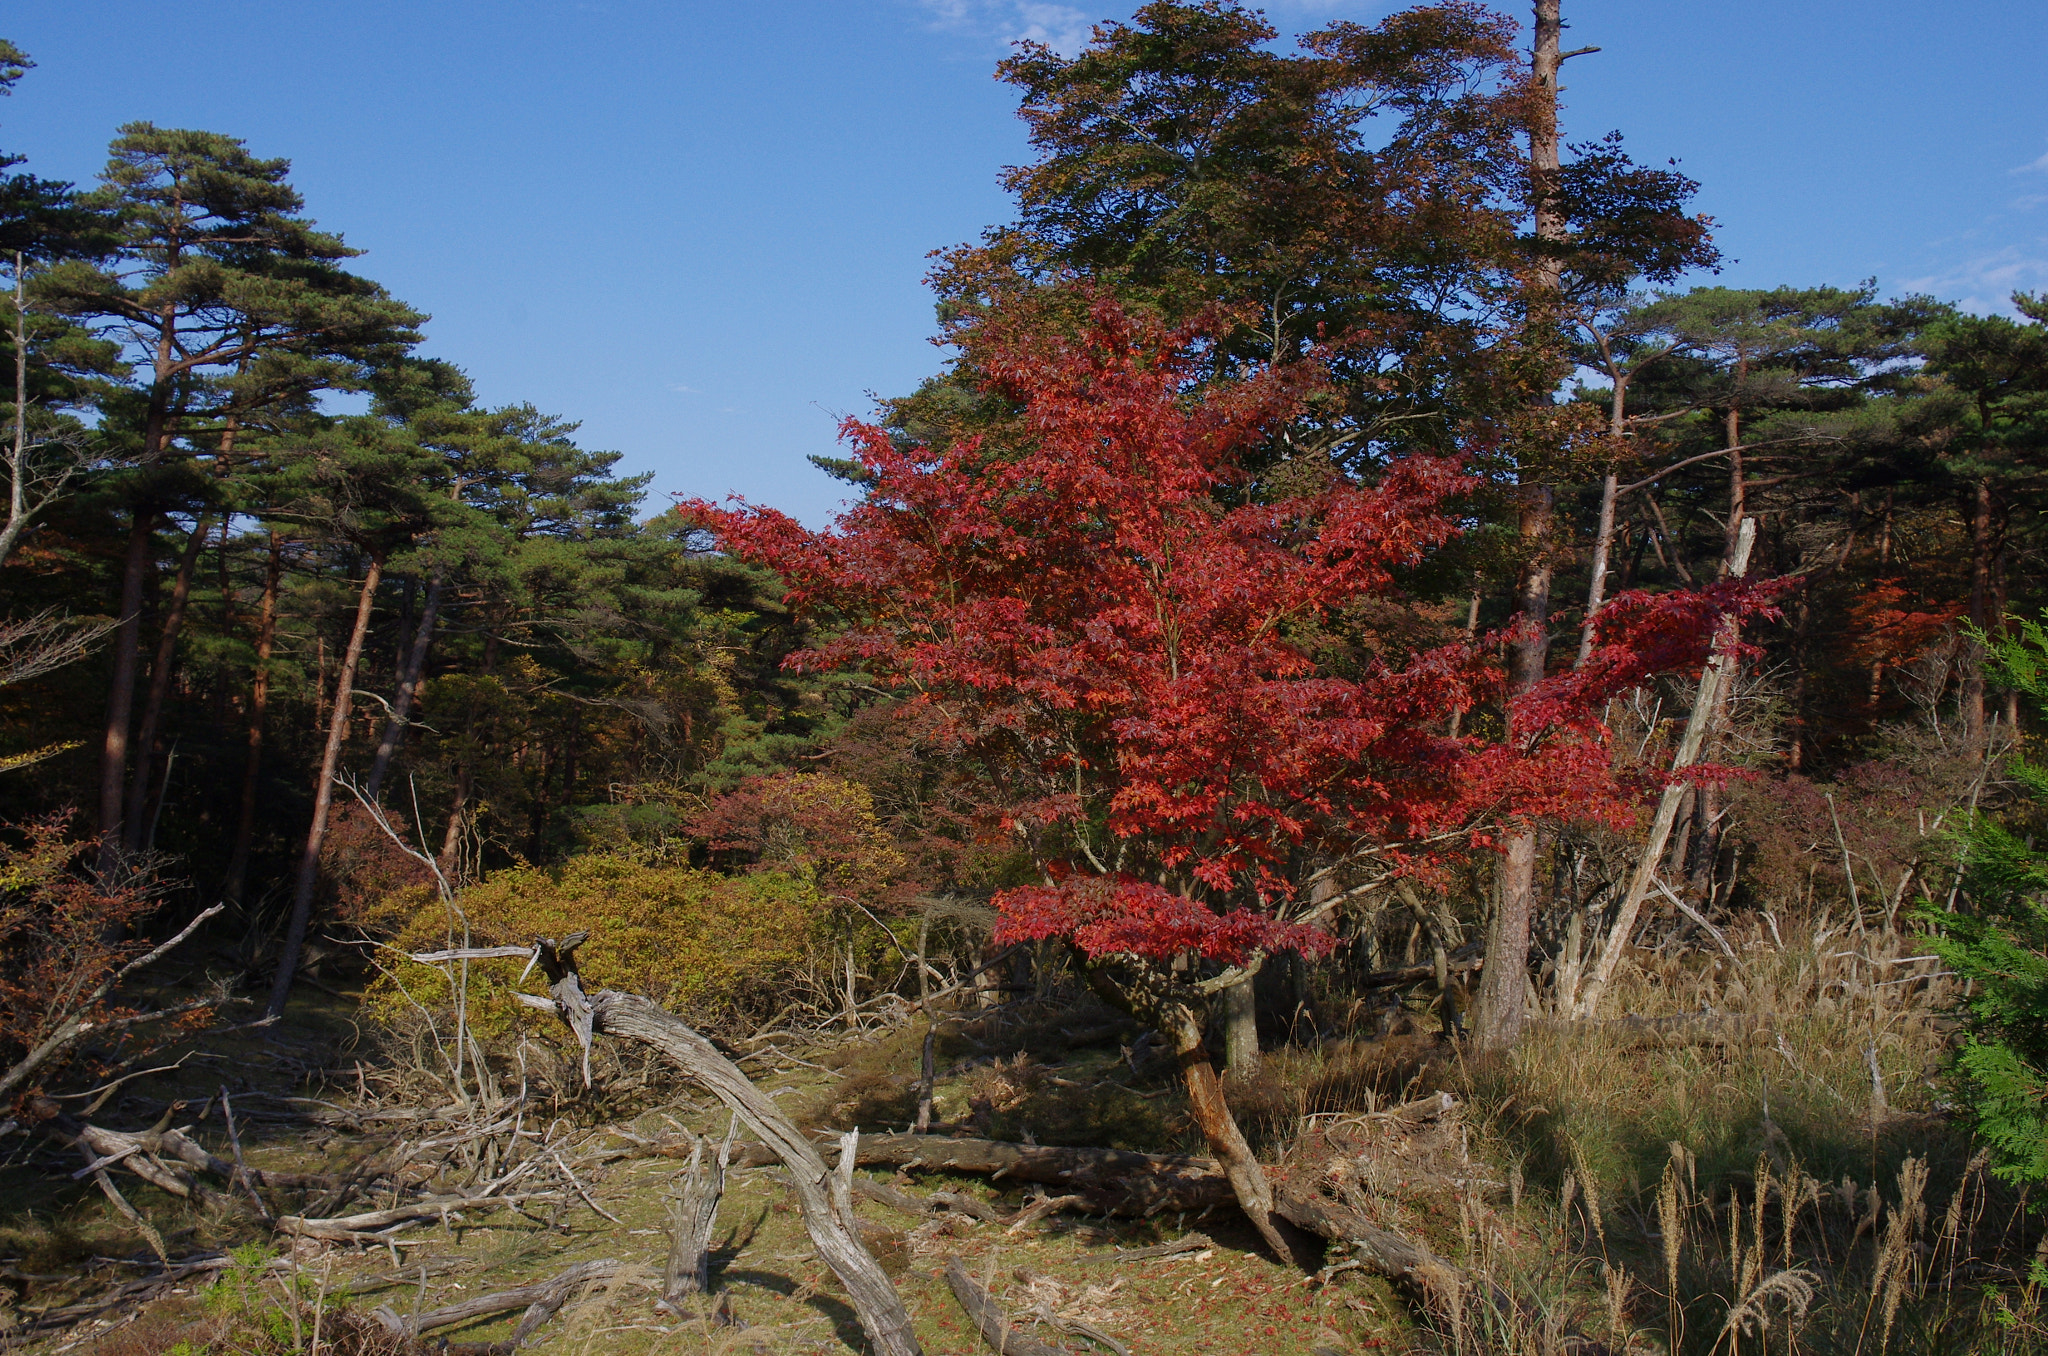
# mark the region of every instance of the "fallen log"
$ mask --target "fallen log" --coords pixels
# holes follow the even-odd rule
[[[1163,1210],[1197,1210],[1234,1204],[1236,1196],[1213,1159],[1098,1148],[1026,1145],[994,1140],[901,1134],[862,1136],[857,1149],[858,1164],[989,1175],[993,1178],[1058,1186],[1086,1197],[1093,1210],[1140,1217]],[[735,1150],[735,1163],[756,1166],[771,1160],[759,1145]]]
[[[1437,971],[1434,963],[1424,963],[1370,973],[1354,981],[1354,987],[1361,989],[1374,989],[1400,987],[1437,979]],[[1475,973],[1483,969],[1483,957],[1476,956],[1450,961],[1445,967],[1445,975],[1450,975]]]
[[[1237,1205],[1230,1186],[1212,1160],[1109,1149],[1024,1145],[998,1141],[907,1135],[865,1136],[858,1147],[860,1163],[974,1173],[1061,1185],[1089,1195],[1092,1205],[1122,1214],[1150,1214],[1162,1209],[1192,1210]],[[1313,1190],[1276,1184],[1275,1210],[1283,1219],[1313,1235],[1351,1245],[1367,1268],[1418,1293],[1426,1302],[1448,1313],[1467,1286],[1463,1272],[1419,1242],[1374,1223],[1355,1208]],[[1425,1124],[1455,1110],[1455,1100],[1440,1092],[1372,1115],[1409,1124]],[[1114,1260],[1132,1260],[1168,1252],[1140,1249]],[[1185,1243],[1165,1246],[1182,1251]]]
[[[1213,1240],[1206,1234],[1194,1232],[1167,1243],[1132,1249],[1116,1249],[1110,1254],[1091,1257],[1088,1261],[1122,1263],[1171,1257],[1197,1252],[1214,1246]]]
[[[1067,1356],[1061,1349],[1047,1345],[1012,1328],[993,1296],[970,1276],[958,1257],[948,1259],[943,1275],[959,1304],[986,1344],[1000,1356]]]
[[[872,1179],[856,1176],[851,1183],[855,1192],[898,1212],[921,1218],[927,1216],[931,1210],[930,1203],[924,1199]]]
[[[282,1233],[339,1242],[362,1241],[365,1235],[413,1220],[460,1218],[463,1210],[493,1209],[525,1200],[537,1195],[556,1195],[549,1193],[521,1193],[497,1196],[431,1198],[392,1208],[348,1216],[323,1219],[288,1215],[277,1217],[276,1228]]]
[[[418,1339],[426,1333],[522,1308],[527,1310],[511,1338],[502,1343],[486,1344],[491,1348],[508,1352],[516,1349],[583,1287],[613,1279],[623,1265],[614,1259],[600,1259],[579,1264],[548,1280],[466,1300],[422,1313],[415,1319],[402,1318],[387,1303],[371,1313],[394,1337]]]

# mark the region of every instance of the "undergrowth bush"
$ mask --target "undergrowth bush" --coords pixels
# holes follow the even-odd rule
[[[578,954],[586,989],[612,988],[644,994],[700,1026],[717,1029],[766,1016],[785,1004],[802,975],[828,904],[810,883],[770,871],[735,878],[685,867],[648,866],[606,854],[575,857],[557,867],[505,870],[462,892],[453,906],[417,893],[392,945],[402,952],[421,952],[463,945],[481,946],[516,945],[586,929],[590,936]],[[365,1014],[389,1022],[403,1022],[411,1012],[446,1013],[460,980],[455,967],[414,964],[381,950],[381,974],[365,995]],[[473,963],[466,980],[470,1029],[487,1038],[551,1026],[511,997],[523,963],[517,959]]]

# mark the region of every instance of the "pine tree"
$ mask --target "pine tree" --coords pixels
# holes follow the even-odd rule
[[[134,848],[128,775],[135,692],[140,667],[142,602],[158,523],[180,506],[198,513],[178,574],[186,589],[219,478],[230,469],[236,420],[265,385],[266,374],[280,374],[279,385],[303,399],[313,390],[347,385],[365,359],[416,343],[421,316],[339,265],[357,252],[301,215],[303,200],[287,181],[289,161],[253,157],[240,139],[133,122],[122,129],[91,205],[115,216],[120,250],[111,264],[69,261],[46,274],[40,292],[50,307],[127,341],[146,380],[126,416],[135,468],[124,487],[130,516],[100,775],[101,870],[111,873],[124,849]],[[168,627],[158,646],[160,658],[175,644],[175,627]]]

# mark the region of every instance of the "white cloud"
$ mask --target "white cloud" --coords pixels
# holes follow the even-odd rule
[[[1977,313],[2014,314],[2010,299],[2014,291],[2039,291],[2048,288],[2048,237],[2008,246],[1963,261],[1936,274],[1902,280],[1902,291],[1929,294],[1941,300],[1956,302],[1966,310]]]
[[[2041,157],[2025,165],[2016,167],[2009,172],[2015,175],[2036,172],[2048,173],[2048,153],[2044,153]]]
[[[1087,11],[1072,6],[1038,0],[918,0],[937,28],[1008,43],[1024,40],[1040,43],[1065,56],[1074,56],[1086,45],[1094,20]]]

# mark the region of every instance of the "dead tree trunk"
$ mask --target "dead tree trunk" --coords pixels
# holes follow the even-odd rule
[[[1688,787],[1675,778],[1698,759],[1716,710],[1720,688],[1732,679],[1735,664],[1733,623],[1725,624],[1717,633],[1713,651],[1701,675],[1692,710],[1673,761],[1674,780],[1666,786],[1652,822],[1649,839],[1641,853],[1619,911],[1600,952],[1583,997],[1559,993],[1559,1008],[1582,1017],[1593,1017],[1627,946],[1642,904],[1650,889]],[[1739,526],[1738,544],[1729,571],[1731,579],[1745,576],[1755,531],[1753,520],[1745,519]]]
[[[891,1282],[861,1241],[849,1183],[855,1164],[855,1144],[843,1141],[839,1170],[829,1170],[813,1145],[747,1077],[689,1025],[644,997],[605,990],[586,1000],[574,962],[573,948],[583,940],[580,934],[559,944],[547,939],[536,944],[535,955],[548,974],[555,1001],[531,1000],[556,1010],[585,1044],[598,1032],[638,1041],[655,1049],[719,1099],[786,1165],[807,1229],[818,1252],[846,1288],[875,1356],[922,1356],[907,1313]]]
[[[736,1117],[712,1164],[707,1170],[704,1160],[704,1142],[700,1139],[693,1144],[691,1157],[682,1177],[681,1189],[668,1199],[671,1244],[666,1265],[661,1306],[678,1317],[687,1314],[687,1297],[709,1292],[710,1237],[715,1227],[737,1122]]]
[[[959,1258],[948,1258],[944,1276],[956,1299],[982,1339],[999,1356],[1060,1356],[1064,1349],[1050,1346],[1014,1329],[991,1294],[970,1276]]]

